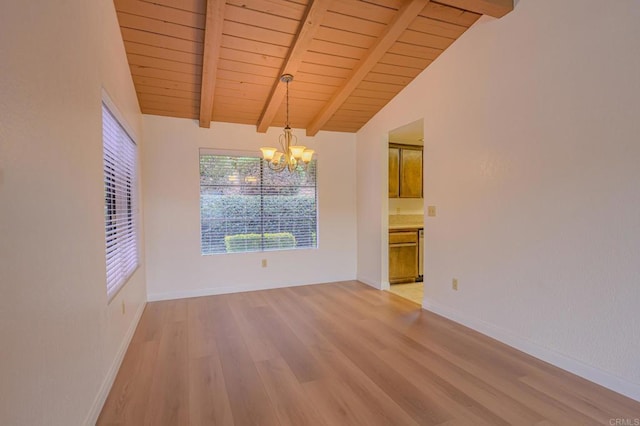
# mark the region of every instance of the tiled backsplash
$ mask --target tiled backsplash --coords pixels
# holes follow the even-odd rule
[[[422,214],[424,210],[424,200],[421,198],[417,199],[403,198],[389,198],[389,206],[388,211],[390,215],[413,215]]]

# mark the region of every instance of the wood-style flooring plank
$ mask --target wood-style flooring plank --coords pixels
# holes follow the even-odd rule
[[[260,332],[268,338],[278,351],[300,383],[315,380],[323,376],[322,368],[319,365],[314,355],[297,337],[291,330],[289,326],[282,321],[270,307],[256,307],[250,312],[253,322],[258,325]]]
[[[235,423],[239,425],[275,425],[279,424],[274,406],[269,398],[256,366],[250,355],[243,338],[243,331],[236,322],[230,309],[223,297],[211,304],[213,315],[214,333],[219,353],[226,389]]]
[[[303,297],[291,290],[291,292],[279,292],[278,297],[270,298],[272,304],[278,313],[284,318],[298,317],[301,321],[291,322],[290,326],[307,347],[312,348],[316,357],[325,367],[327,378],[342,383],[347,387],[365,403],[366,411],[374,415],[377,424],[415,424],[412,418],[387,394],[381,389],[343,353],[316,327],[318,316],[314,314]],[[306,388],[308,392],[312,392],[322,385],[317,383]],[[330,397],[325,403],[334,408],[339,407]],[[331,386],[325,382],[324,386]]]
[[[180,309],[180,304],[173,304],[168,321],[165,323],[159,345],[158,353],[153,372],[144,424],[157,425],[168,425],[189,424],[188,383],[187,325],[186,321],[175,321],[181,314],[176,308]]]
[[[261,334],[259,320],[256,324],[255,318],[247,313],[254,308],[250,298],[245,295],[238,295],[238,297],[229,296],[228,302],[234,318],[238,324],[243,330],[243,335],[245,343],[254,362],[257,362],[276,358],[280,356],[278,351],[268,338],[262,332]]]
[[[211,312],[209,304],[206,298],[194,298],[189,301],[187,312],[188,338],[188,351],[190,359],[211,356],[218,356],[218,353],[214,335],[213,313]]]
[[[421,378],[421,382],[431,383],[438,387],[449,389],[447,393],[454,395],[460,392],[472,399],[511,424],[516,424],[522,422],[528,424],[534,424],[542,420],[542,416],[497,388],[467,372],[448,359],[435,353],[427,346],[423,345],[395,330],[388,330],[386,324],[382,322],[370,325],[384,330],[395,336],[393,345],[396,349],[392,354],[401,359],[403,364],[410,364],[406,371]],[[383,358],[388,355],[383,353]]]
[[[195,425],[233,425],[234,421],[223,375],[222,367],[218,356],[207,356],[203,357],[189,359],[189,404],[190,424]]]
[[[329,310],[329,314],[323,320],[322,326],[325,335],[329,337],[335,346],[356,365],[380,388],[386,393],[414,419],[419,423],[438,424],[450,419],[449,413],[432,398],[422,392],[411,379],[399,374],[394,368],[379,357],[379,351],[389,349],[380,339],[376,330],[366,330],[358,326],[358,322],[363,320],[364,314],[352,311],[347,313],[353,320],[348,321],[335,298],[326,297],[324,301],[318,298],[311,300],[311,309],[322,310]],[[321,292],[330,291],[322,287]]]
[[[280,424],[284,426],[324,425],[328,425],[316,410],[314,401],[304,393],[303,385],[297,379],[295,375],[283,358],[278,357],[257,362],[258,371],[265,386],[271,400],[275,407]]]
[[[118,425],[129,425],[144,424],[144,419],[146,412],[145,408],[148,404],[149,394],[153,377],[154,368],[159,346],[159,341],[132,341],[115,380],[98,421],[99,424]]]
[[[362,396],[357,394],[348,385],[345,380],[333,377],[311,382],[303,384],[306,394],[316,403],[326,422],[331,425],[353,425],[374,426],[383,425],[392,426],[398,424],[408,425],[417,424],[411,420],[403,423],[398,420],[392,421],[385,417],[378,417],[374,411],[370,410],[370,406]]]
[[[634,419],[640,412],[640,403],[584,380],[437,315],[421,310],[417,304],[387,292],[382,292],[355,281],[148,303],[97,423],[101,425],[411,425],[492,425],[521,424],[552,425],[587,425],[608,424],[611,419]]]

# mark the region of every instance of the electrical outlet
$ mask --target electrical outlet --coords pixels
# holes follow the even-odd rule
[[[121,309],[122,307],[122,314],[124,315],[126,312],[125,302],[126,301],[122,300]]]
[[[452,281],[452,288],[454,291],[458,291],[458,280],[457,278],[453,278]]]
[[[427,212],[429,217],[435,217],[436,215],[436,206],[428,206]]]
[[[262,267],[265,268],[267,267],[267,259],[262,259],[261,264]]]

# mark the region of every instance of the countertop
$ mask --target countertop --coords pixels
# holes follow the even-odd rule
[[[412,230],[425,228],[423,223],[408,223],[410,224],[394,225],[389,225],[389,230],[397,230],[408,229]]]

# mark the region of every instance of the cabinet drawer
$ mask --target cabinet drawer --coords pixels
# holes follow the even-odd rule
[[[389,244],[412,243],[417,243],[418,239],[418,233],[414,231],[403,231],[399,232],[389,232]]]

